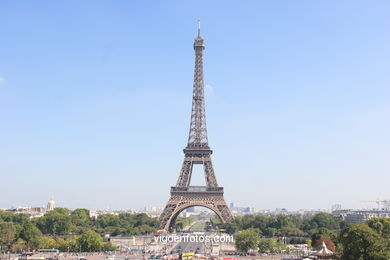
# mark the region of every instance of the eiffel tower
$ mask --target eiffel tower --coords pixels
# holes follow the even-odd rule
[[[208,144],[206,121],[204,93],[203,66],[203,52],[205,48],[204,40],[200,35],[200,24],[199,22],[198,35],[194,42],[193,46],[195,51],[195,62],[191,117],[188,141],[186,148],[183,151],[185,155],[179,177],[175,186],[171,187],[171,196],[160,217],[160,228],[167,231],[171,231],[177,217],[184,209],[195,206],[205,207],[211,210],[220,218],[223,223],[230,221],[233,217],[223,197],[223,187],[218,186],[211,159],[212,151]],[[193,164],[203,164],[206,186],[190,186]]]

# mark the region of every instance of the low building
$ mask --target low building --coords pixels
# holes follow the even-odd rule
[[[348,222],[349,223],[360,223],[365,222],[373,218],[390,218],[390,210],[336,210],[332,212],[333,217],[338,217]]]

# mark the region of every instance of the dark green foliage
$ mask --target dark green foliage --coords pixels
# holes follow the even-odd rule
[[[70,214],[69,210],[62,209],[60,208],[56,209],[45,214],[44,216],[39,218],[36,223],[38,228],[40,229],[42,233],[46,234],[59,235],[67,235],[70,233],[72,225]]]
[[[15,221],[14,221],[16,217],[16,213],[15,215],[14,213],[2,210],[0,210],[0,222],[17,222]]]
[[[108,214],[99,216],[96,221],[97,229],[100,233],[105,233],[114,235],[118,235],[122,234],[125,235],[129,235],[146,234],[155,232],[158,228],[158,223],[157,219],[150,217],[143,213],[139,214],[122,213],[118,215],[112,215]]]
[[[336,230],[340,228],[340,221],[335,219],[334,217],[327,213],[319,213],[314,216],[314,217],[306,219],[303,222],[303,230],[308,231],[317,229],[322,228],[326,228],[330,230]]]
[[[195,219],[190,217],[191,218],[186,218],[178,217],[175,222],[176,229],[179,230],[183,230],[183,228],[188,227],[191,223],[195,221]]]
[[[374,230],[364,223],[360,224],[352,225],[343,230],[340,236],[340,242],[342,245],[340,255],[341,253],[340,259],[345,260],[386,260],[390,259],[390,253],[388,241]]]
[[[20,233],[20,238],[26,241],[26,246],[30,248],[37,248],[39,247],[42,235],[42,233],[36,226],[31,223],[28,222],[24,224],[23,227],[22,231]]]
[[[251,229],[247,229],[239,232],[238,233],[235,238],[235,242],[236,248],[240,251],[244,253],[246,253],[251,249],[257,249],[259,240],[259,236],[257,232],[255,230]]]
[[[16,234],[17,234],[15,226],[12,222],[0,222],[0,245],[10,248],[13,242],[15,242],[17,238]]]
[[[75,210],[71,212],[71,220],[73,224],[73,225],[86,227],[84,226],[90,226],[92,223],[90,216],[89,210],[85,209],[75,209]]]
[[[386,239],[390,239],[390,219],[386,218],[380,218],[382,219],[376,218],[369,220],[368,223],[367,223],[369,227],[373,229],[384,238]]]
[[[260,234],[264,237],[287,236],[287,237],[302,238],[300,241],[304,238],[308,239],[317,229],[322,228],[333,230],[339,230],[341,221],[333,218],[330,214],[324,213],[319,213],[314,216],[304,219],[300,217],[283,215],[274,216],[258,216],[248,215],[235,217],[233,221],[222,225],[228,234],[234,234],[241,230],[244,230],[250,228],[257,229],[259,234]]]
[[[330,230],[326,228],[319,228],[318,230],[313,233],[311,237],[312,245],[314,247],[317,241],[322,237],[328,237],[333,241],[337,241],[338,237],[338,232]]]
[[[77,242],[80,247],[80,250],[84,252],[97,252],[101,250],[104,244],[103,245],[103,240],[101,236],[95,232],[91,230],[88,230],[77,239]]]
[[[79,251],[80,247],[87,251],[101,250],[106,251],[117,250],[110,242],[103,243],[102,238],[104,234],[119,235],[130,235],[147,234],[155,232],[158,228],[159,224],[156,218],[152,218],[144,214],[134,214],[124,213],[117,215],[106,214],[100,216],[96,219],[90,218],[88,209],[77,209],[73,211],[63,208],[57,208],[48,212],[44,216],[30,220],[27,214],[15,214],[11,212],[4,211],[0,211],[0,244],[4,249],[19,250],[26,248],[36,249],[41,248],[57,248],[63,251]]]

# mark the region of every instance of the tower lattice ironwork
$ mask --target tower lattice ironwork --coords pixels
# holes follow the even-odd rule
[[[185,155],[179,177],[175,186],[171,187],[171,195],[169,200],[160,217],[160,228],[166,230],[171,230],[178,215],[185,209],[194,206],[199,206],[208,208],[217,214],[223,223],[232,220],[233,217],[223,197],[223,187],[218,186],[211,159],[212,151],[208,144],[206,121],[204,91],[203,62],[203,52],[205,48],[204,41],[200,34],[200,25],[199,23],[198,35],[194,42],[195,58],[194,81],[193,85],[192,106],[188,143],[185,149],[183,150]],[[190,186],[193,164],[202,164],[204,169],[205,179],[206,186]]]

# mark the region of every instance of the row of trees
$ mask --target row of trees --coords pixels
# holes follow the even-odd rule
[[[282,241],[278,241],[272,238],[261,238],[257,232],[253,229],[247,229],[238,232],[235,237],[236,247],[239,251],[246,253],[250,250],[257,250],[261,253],[280,253],[287,250],[286,245]]]
[[[287,237],[291,239],[299,241],[299,237],[304,242],[320,229],[323,228],[330,230],[339,230],[345,227],[346,223],[342,220],[336,219],[331,215],[326,213],[319,213],[314,216],[305,218],[297,216],[277,215],[279,216],[258,216],[248,215],[236,217],[232,222],[221,225],[229,234],[234,234],[241,230],[250,229],[255,229],[258,234],[264,237]]]
[[[49,248],[55,248],[65,252],[67,251],[72,252],[81,251],[85,252],[108,251],[112,251],[117,249],[110,242],[104,242],[102,236],[92,230],[87,231],[81,235],[76,236],[62,237],[44,236],[40,231],[40,230],[30,223],[23,226],[19,233],[13,222],[0,222],[0,244],[5,251],[12,251],[16,252],[28,249]]]
[[[89,211],[85,209],[77,209],[73,211],[63,208],[57,208],[48,212],[42,217],[31,219],[25,214],[16,214],[5,211],[0,211],[0,244],[3,249],[16,251],[28,248],[32,249],[45,248],[57,248],[63,251],[108,251],[115,248],[109,243],[103,241],[103,234],[118,235],[128,235],[147,234],[156,231],[158,227],[158,220],[150,217],[145,214],[134,214],[124,213],[117,215],[106,214],[98,216],[96,219],[90,218]]]
[[[182,217],[177,217],[176,221],[175,222],[175,226],[176,230],[182,230],[186,228],[192,224],[195,220],[193,217],[184,218]]]
[[[284,243],[287,239],[278,237],[278,236],[271,238],[267,232],[263,232],[271,228],[275,228],[275,234],[282,235],[289,235],[289,233],[284,231],[295,229],[306,235],[307,241],[311,241],[311,245],[317,249],[324,241],[328,248],[336,253],[334,258],[344,260],[355,259],[390,260],[390,219],[372,219],[365,223],[357,224],[347,224],[336,219],[332,220],[324,213],[320,213],[313,217],[299,221],[295,217],[279,216],[272,218],[257,216],[247,216],[236,219],[232,222],[225,225],[227,228],[235,224],[237,228],[235,240],[237,249],[243,252],[247,252],[250,250],[257,250],[262,253],[275,253],[287,250]],[[269,225],[262,225],[267,222]],[[294,232],[294,237],[298,232]]]

